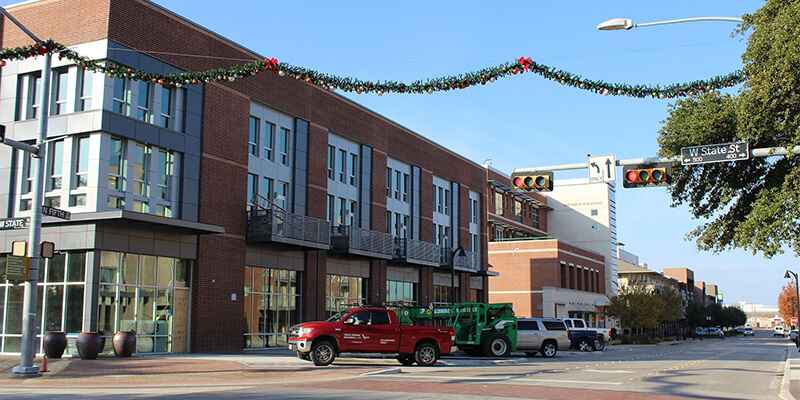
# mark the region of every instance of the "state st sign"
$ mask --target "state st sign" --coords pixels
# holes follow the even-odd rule
[[[749,144],[744,141],[736,142],[687,147],[681,148],[681,165],[691,165],[742,160],[746,160],[750,158]]]

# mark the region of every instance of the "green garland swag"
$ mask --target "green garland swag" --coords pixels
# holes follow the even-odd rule
[[[535,62],[529,57],[521,57],[514,61],[467,73],[406,83],[394,81],[368,81],[347,77],[341,77],[285,63],[279,63],[274,57],[226,67],[194,72],[188,72],[166,75],[151,73],[133,69],[110,61],[98,61],[87,58],[59,43],[50,40],[27,46],[0,50],[0,66],[5,65],[5,60],[19,60],[54,52],[60,59],[66,58],[91,71],[101,71],[111,77],[150,81],[169,86],[179,87],[185,85],[225,81],[233,81],[258,74],[265,71],[307,82],[328,90],[341,90],[346,92],[383,94],[388,93],[429,93],[468,88],[479,84],[484,85],[506,76],[527,73],[534,73],[546,79],[565,85],[605,95],[637,97],[670,98],[689,96],[734,86],[745,81],[746,77],[742,70],[708,79],[662,86],[634,85],[587,79],[575,74]]]

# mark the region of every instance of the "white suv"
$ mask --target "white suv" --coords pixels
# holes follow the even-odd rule
[[[783,326],[775,326],[773,330],[773,336],[781,336],[781,337],[785,336],[785,331]]]
[[[517,322],[517,328],[518,336],[517,349],[524,352],[529,356],[533,356],[537,353],[541,353],[545,357],[550,358],[554,357],[559,349],[568,349],[570,346],[570,340],[567,333],[567,328],[563,321],[555,318],[519,318]]]

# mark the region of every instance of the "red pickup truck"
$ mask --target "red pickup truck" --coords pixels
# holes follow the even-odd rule
[[[433,366],[440,356],[449,353],[454,340],[454,330],[450,328],[442,328],[406,325],[401,324],[395,312],[389,309],[380,307],[356,307],[334,316],[327,320],[302,323],[291,327],[288,340],[290,349],[296,351],[299,358],[312,361],[316,366],[325,366],[331,364],[340,353],[374,353],[397,354],[398,361],[404,365],[411,365],[416,362],[420,366]]]

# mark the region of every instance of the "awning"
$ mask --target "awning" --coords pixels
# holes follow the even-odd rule
[[[42,220],[43,225],[48,226],[109,222],[121,222],[141,225],[148,224],[158,225],[167,228],[172,228],[194,234],[218,234],[225,233],[225,228],[221,226],[189,221],[149,214],[123,210],[113,210],[109,211],[82,213],[72,213],[70,220],[65,220],[53,217],[45,216]]]

